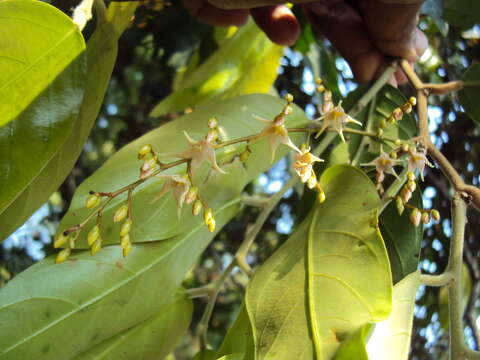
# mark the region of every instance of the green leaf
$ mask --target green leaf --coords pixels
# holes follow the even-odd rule
[[[231,354],[224,356],[223,355],[220,359],[219,357],[218,360],[243,360],[244,358],[244,354],[240,353],[234,353],[236,354]]]
[[[0,1],[0,36],[2,43],[0,50],[0,66],[2,70],[0,74],[0,127],[18,118],[25,118],[25,111],[31,116],[36,115],[35,131],[41,131],[40,139],[45,143],[52,137],[50,129],[55,126],[63,125],[63,132],[68,134],[71,128],[70,117],[76,113],[83,94],[85,67],[85,44],[82,35],[75,24],[64,14],[52,6],[39,1],[23,0]],[[6,131],[19,130],[20,123]],[[53,111],[52,104],[57,105],[57,111]],[[41,152],[32,152],[37,156]]]
[[[48,200],[49,196],[61,185],[74,165],[81,152],[99,112],[115,61],[117,54],[117,36],[111,23],[102,23],[96,30],[90,38],[88,42],[86,54],[88,63],[84,97],[75,97],[74,102],[81,101],[79,113],[72,114],[73,127],[70,133],[62,132],[63,138],[55,140],[62,143],[56,145],[53,138],[47,145],[52,148],[48,157],[44,154],[46,159],[43,163],[38,151],[28,155],[29,161],[23,158],[18,166],[21,173],[20,178],[25,178],[23,188],[15,184],[15,198],[11,200],[8,206],[0,206],[0,241],[5,238],[28,219],[35,210]],[[14,126],[17,120],[7,127],[0,129],[0,149],[9,145],[11,141],[22,142],[17,138],[22,138],[24,129],[32,126],[30,118],[20,119],[22,126],[13,138],[2,135],[2,131]],[[0,175],[0,202],[7,200],[6,194],[10,185],[6,187],[1,185],[5,180],[12,186],[20,179],[18,175],[5,179]],[[23,151],[33,151],[37,148],[31,142],[22,146]],[[3,157],[8,155],[8,152],[0,150],[0,164],[5,164]],[[49,104],[48,110],[43,108],[44,113],[52,112],[51,107],[58,108],[58,103]],[[7,174],[3,169],[0,174]]]
[[[150,318],[170,302],[185,276],[214,236],[202,224],[193,227],[186,233],[167,240],[153,243],[135,244],[127,258],[123,258],[119,246],[106,247],[93,257],[86,251],[74,252],[69,261],[56,265],[51,256],[24,271],[7,284],[0,293],[0,322],[2,329],[0,340],[0,358],[7,360],[28,359],[69,359],[118,334]],[[218,210],[215,215],[219,229],[239,211],[238,198]]]
[[[407,208],[400,217],[397,211],[395,203],[393,200],[382,213],[380,217],[380,229],[388,251],[392,271],[393,283],[396,284],[406,276],[417,269],[423,230],[421,226],[417,227],[413,226],[409,218],[411,210]],[[412,198],[409,202],[409,204],[418,208],[423,208],[421,192],[417,185],[417,190],[412,194]]]
[[[372,324],[367,324],[355,332],[344,341],[341,344],[338,350],[335,354],[334,360],[349,360],[353,359],[358,360],[369,360],[366,349],[366,340],[372,327]]]
[[[215,360],[217,359],[216,355],[216,351],[211,349],[206,349],[199,352],[194,356],[192,360]]]
[[[133,359],[162,359],[170,353],[188,328],[191,320],[193,309],[192,301],[187,297],[184,290],[176,295],[172,302],[160,309],[157,314],[129,329],[105,341],[74,358],[76,360],[93,360],[100,359],[104,360]]]
[[[416,293],[420,284],[420,271],[415,271],[407,276],[394,286],[393,291],[393,300],[392,311],[386,320],[375,325],[375,328],[367,344],[368,359],[373,360],[407,360],[409,355],[415,304]]]
[[[368,323],[382,320],[387,317],[391,306],[391,277],[387,253],[378,229],[375,225],[379,199],[374,186],[364,173],[348,165],[337,165],[326,170],[321,177],[321,185],[328,197],[325,203],[317,206],[292,237],[259,268],[247,289],[246,302],[248,314],[253,325],[256,359],[278,359],[283,353],[294,359],[330,359],[342,343],[361,327]]]
[[[252,327],[246,310],[245,303],[243,303],[235,321],[228,331],[217,353],[217,357],[235,353],[245,353],[243,360],[253,360],[253,352],[254,348],[253,339]]]
[[[468,86],[459,92],[459,99],[461,104],[470,117],[480,126],[480,107],[478,103],[478,99],[480,98],[480,64],[477,63],[468,68],[461,80],[465,82],[475,82],[477,86]]]
[[[480,22],[480,3],[476,0],[443,0],[443,17],[446,21],[452,25],[458,26],[462,28],[468,28],[472,26],[476,23]]]
[[[31,182],[59,150],[70,135],[74,121],[78,115],[85,87],[86,60],[85,45],[82,36],[70,19],[50,5],[35,1],[0,1],[0,36],[3,42],[0,58],[2,71],[0,75],[0,124],[9,123],[0,128],[0,214],[18,198]],[[2,223],[0,233],[6,232]]]
[[[224,99],[239,95],[257,93],[265,93],[269,91],[277,75],[277,71],[284,48],[272,43],[263,32],[258,29],[252,21],[239,29],[235,35],[223,43],[215,53],[184,80],[179,88],[172,94],[160,102],[152,111],[150,115],[156,117],[171,112],[180,111],[190,107],[194,107],[208,100],[217,99]]]
[[[203,105],[192,113],[162,126],[148,133],[126,146],[109,159],[96,173],[81,184],[75,194],[68,212],[60,224],[62,230],[83,221],[91,211],[85,208],[85,199],[90,190],[106,192],[121,188],[137,180],[141,163],[137,158],[137,153],[142,145],[151,144],[158,153],[178,153],[187,148],[187,142],[181,131],[187,129],[193,138],[200,138],[207,132],[206,120],[215,115],[218,119],[220,128],[225,140],[253,134],[260,131],[264,125],[251,116],[255,114],[271,120],[286,104],[283,100],[267,95],[254,94]],[[201,217],[193,217],[189,207],[185,206],[181,216],[177,217],[177,206],[172,194],[167,194],[152,204],[153,199],[163,186],[164,180],[155,178],[141,186],[133,194],[133,216],[134,222],[131,234],[132,240],[137,242],[161,240],[176,235],[202,221]],[[249,157],[245,168],[238,160],[232,161],[233,156],[244,149],[245,145],[227,147],[217,153],[218,163],[231,162],[225,166],[226,176],[213,171],[207,183],[202,182],[203,176],[196,183],[200,190],[200,195],[213,210],[238,195],[243,188],[260,173],[271,167],[271,154],[266,139],[252,144],[253,155]],[[120,204],[125,201],[125,197],[118,196],[105,209],[102,218],[102,237],[105,244],[118,242],[119,225],[112,223],[113,214]],[[308,121],[301,108],[295,107],[292,115],[287,117],[288,126],[304,125]],[[278,158],[286,154],[288,147],[280,145],[277,152]],[[185,174],[185,166],[179,166],[169,171]],[[86,247],[84,231],[77,246]]]

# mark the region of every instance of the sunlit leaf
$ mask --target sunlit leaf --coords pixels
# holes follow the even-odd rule
[[[283,100],[267,95],[254,94],[203,105],[191,114],[182,117],[144,135],[122,149],[113,156],[92,176],[82,183],[76,192],[68,212],[62,221],[60,228],[64,229],[83,221],[91,211],[85,208],[85,200],[90,190],[106,192],[121,188],[137,180],[141,163],[137,158],[137,153],[141,146],[150,143],[158,153],[177,153],[187,148],[187,142],[181,130],[187,129],[190,135],[197,139],[203,137],[207,130],[206,123],[211,116],[217,116],[225,140],[253,134],[260,131],[264,125],[253,118],[252,114],[256,114],[265,118],[270,119],[280,112],[285,104]],[[164,183],[164,179],[152,179],[133,193],[133,216],[134,222],[131,234],[132,241],[136,242],[160,240],[176,235],[202,221],[201,217],[192,217],[190,207],[185,206],[181,216],[177,217],[177,206],[174,198],[169,193],[152,203]],[[246,147],[242,145],[228,147],[218,153],[217,159],[219,163],[230,162],[225,166],[226,176],[213,171],[205,184],[204,177],[200,176],[197,185],[200,189],[200,194],[214,211],[219,206],[238,195],[248,182],[271,166],[271,156],[266,139],[251,145],[253,152],[244,167],[237,159],[231,163],[234,155]],[[102,236],[106,244],[118,242],[119,225],[112,223],[113,214],[120,204],[125,201],[126,194],[115,199],[105,208],[102,220]],[[292,115],[287,117],[288,126],[297,126],[308,122],[301,108],[295,107]],[[285,154],[289,148],[281,144],[277,152],[277,159]],[[185,166],[178,166],[170,171],[185,174]],[[84,232],[80,238],[78,246],[86,247]]]
[[[480,107],[478,101],[480,97],[480,64],[477,63],[471,66],[465,73],[462,78],[462,81],[469,83],[475,82],[477,86],[469,86],[465,88],[459,92],[459,99],[461,104],[470,117],[480,126]]]
[[[376,324],[373,332],[369,339],[367,347],[369,360],[407,360],[409,357],[415,303],[416,293],[420,284],[420,271],[415,271],[407,276],[394,286],[393,291],[393,299],[392,310],[388,318],[384,321]]]
[[[256,359],[276,359],[287,352],[292,359],[331,359],[343,341],[347,339],[360,327],[386,318],[391,308],[391,279],[388,258],[379,230],[375,225],[379,199],[374,186],[365,174],[355,168],[345,165],[338,165],[328,169],[322,174],[321,184],[327,195],[327,202],[317,206],[292,237],[259,268],[247,289],[246,302],[248,313],[253,325]]]
[[[372,324],[366,324],[358,330],[345,339],[341,344],[339,348],[335,354],[334,360],[348,360],[352,359],[359,360],[369,360],[366,349],[366,341],[372,327]]]
[[[18,0],[0,1],[0,37],[2,41],[0,54],[0,127],[17,118],[17,124],[28,116],[36,118],[31,121],[35,131],[43,131],[40,138],[44,141],[56,133],[49,128],[60,127],[60,134],[66,136],[71,128],[71,117],[78,113],[78,107],[83,94],[85,71],[85,43],[77,26],[64,14],[54,7],[39,1]],[[19,130],[20,124],[11,128],[8,132]]]
[[[265,93],[269,91],[277,75],[277,71],[283,51],[282,47],[273,44],[262,31],[261,32],[252,21],[239,29],[233,37],[224,42],[220,48],[206,61],[185,79],[177,90],[158,104],[151,112],[151,116],[159,116],[171,112],[183,110],[190,107],[194,107],[208,100],[215,99],[224,99],[238,95],[257,93]]]
[[[20,149],[20,144],[24,144],[21,150],[29,153],[21,160],[16,160],[18,164],[9,163],[21,172],[21,176],[0,171],[0,202],[8,200],[6,193],[11,187],[15,189],[15,198],[5,207],[0,206],[0,240],[2,240],[27,220],[32,213],[48,200],[49,196],[61,185],[74,165],[80,154],[99,112],[115,61],[117,54],[117,35],[110,23],[103,23],[97,28],[88,41],[86,54],[88,63],[84,97],[71,94],[72,100],[76,103],[81,101],[80,110],[71,115],[71,132],[62,133],[61,139],[50,139],[48,145],[53,150],[41,152],[32,140],[27,145],[21,138],[30,126],[36,131],[39,129],[32,122],[33,116],[22,120],[22,127],[15,130],[15,136],[4,137],[1,132],[14,126],[17,120],[10,125],[0,130],[0,148],[9,147],[16,152]],[[3,157],[8,156],[9,151],[0,150],[0,166],[6,166]],[[44,108],[43,112],[61,114],[51,110],[52,106],[58,109],[58,103],[53,103]],[[1,186],[5,176],[9,185]],[[43,132],[36,132],[34,136],[40,136]],[[16,147],[11,146],[15,141]],[[47,157],[42,163],[43,156]],[[29,136],[25,140],[31,140]]]
[[[50,257],[30,267],[7,284],[0,293],[0,322],[2,326],[2,335],[0,339],[0,357],[5,360],[14,359],[69,359],[118,334],[150,318],[173,300],[176,291],[187,273],[214,236],[203,224],[191,227],[188,232],[164,241],[140,244],[135,244],[127,258],[122,258],[122,249],[118,246],[110,246],[103,249],[93,257],[86,251],[75,252],[67,262],[56,265]],[[218,230],[239,211],[238,199],[218,209],[215,215]]]

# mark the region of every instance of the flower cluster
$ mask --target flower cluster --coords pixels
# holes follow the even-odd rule
[[[321,187],[318,181],[315,173],[313,169],[313,164],[316,162],[323,162],[324,160],[317,157],[310,152],[310,148],[305,145],[302,148],[301,152],[295,155],[295,161],[293,165],[294,170],[300,178],[301,182],[306,184],[309,189],[315,189],[318,193],[317,199],[321,203],[325,202],[326,196],[324,191]]]
[[[380,129],[384,129],[387,125],[388,124],[395,124],[403,118],[404,114],[409,114],[412,112],[413,106],[415,106],[417,102],[416,98],[414,97],[410,97],[408,101],[404,103],[401,107],[395,108],[389,116],[384,119],[381,120],[379,126]]]

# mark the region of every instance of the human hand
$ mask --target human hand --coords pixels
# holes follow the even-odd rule
[[[301,3],[310,22],[324,35],[329,39],[349,63],[357,80],[361,82],[368,82],[375,78],[386,65],[386,57],[392,56],[405,58],[414,62],[427,47],[426,36],[416,27],[419,9],[423,0],[324,0],[320,1],[300,0],[293,3]],[[292,12],[278,0],[183,0],[184,4],[191,14],[201,21],[218,26],[241,25],[245,23],[250,13],[257,24],[273,42],[283,45],[292,45],[300,33],[299,25]],[[394,83],[403,83],[406,79],[399,70],[392,81]]]

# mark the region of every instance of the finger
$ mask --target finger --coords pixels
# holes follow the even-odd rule
[[[292,45],[298,37],[300,32],[300,28],[296,18],[289,8],[285,6],[267,6],[265,7],[251,9],[250,12],[256,23],[274,43],[281,45]]]
[[[217,7],[223,9],[248,9],[260,7],[280,5],[284,4],[288,1],[282,0],[208,0],[208,2]],[[295,0],[290,3],[299,4],[306,3],[316,1],[314,0]]]
[[[328,38],[349,64],[356,78],[360,82],[370,82],[375,76],[380,67],[384,65],[384,57],[370,42],[366,28],[360,15],[344,0],[323,0],[325,1],[304,5],[306,15],[310,21],[322,34]]]
[[[248,19],[249,14],[248,10],[244,10],[240,9],[236,10],[228,10],[220,9],[212,5],[207,3],[203,0],[182,0],[183,5],[192,16],[201,22],[215,26],[241,26],[245,24]]]
[[[415,42],[418,36],[416,25],[418,21],[418,15],[421,3],[407,4],[386,3],[378,0],[357,0],[356,5],[364,20],[371,40],[376,47],[382,52],[386,54],[403,58],[412,61],[417,60],[416,44]]]
[[[415,29],[414,48],[418,59],[419,58],[421,57],[428,47],[428,39],[426,36],[420,29],[417,28]]]

